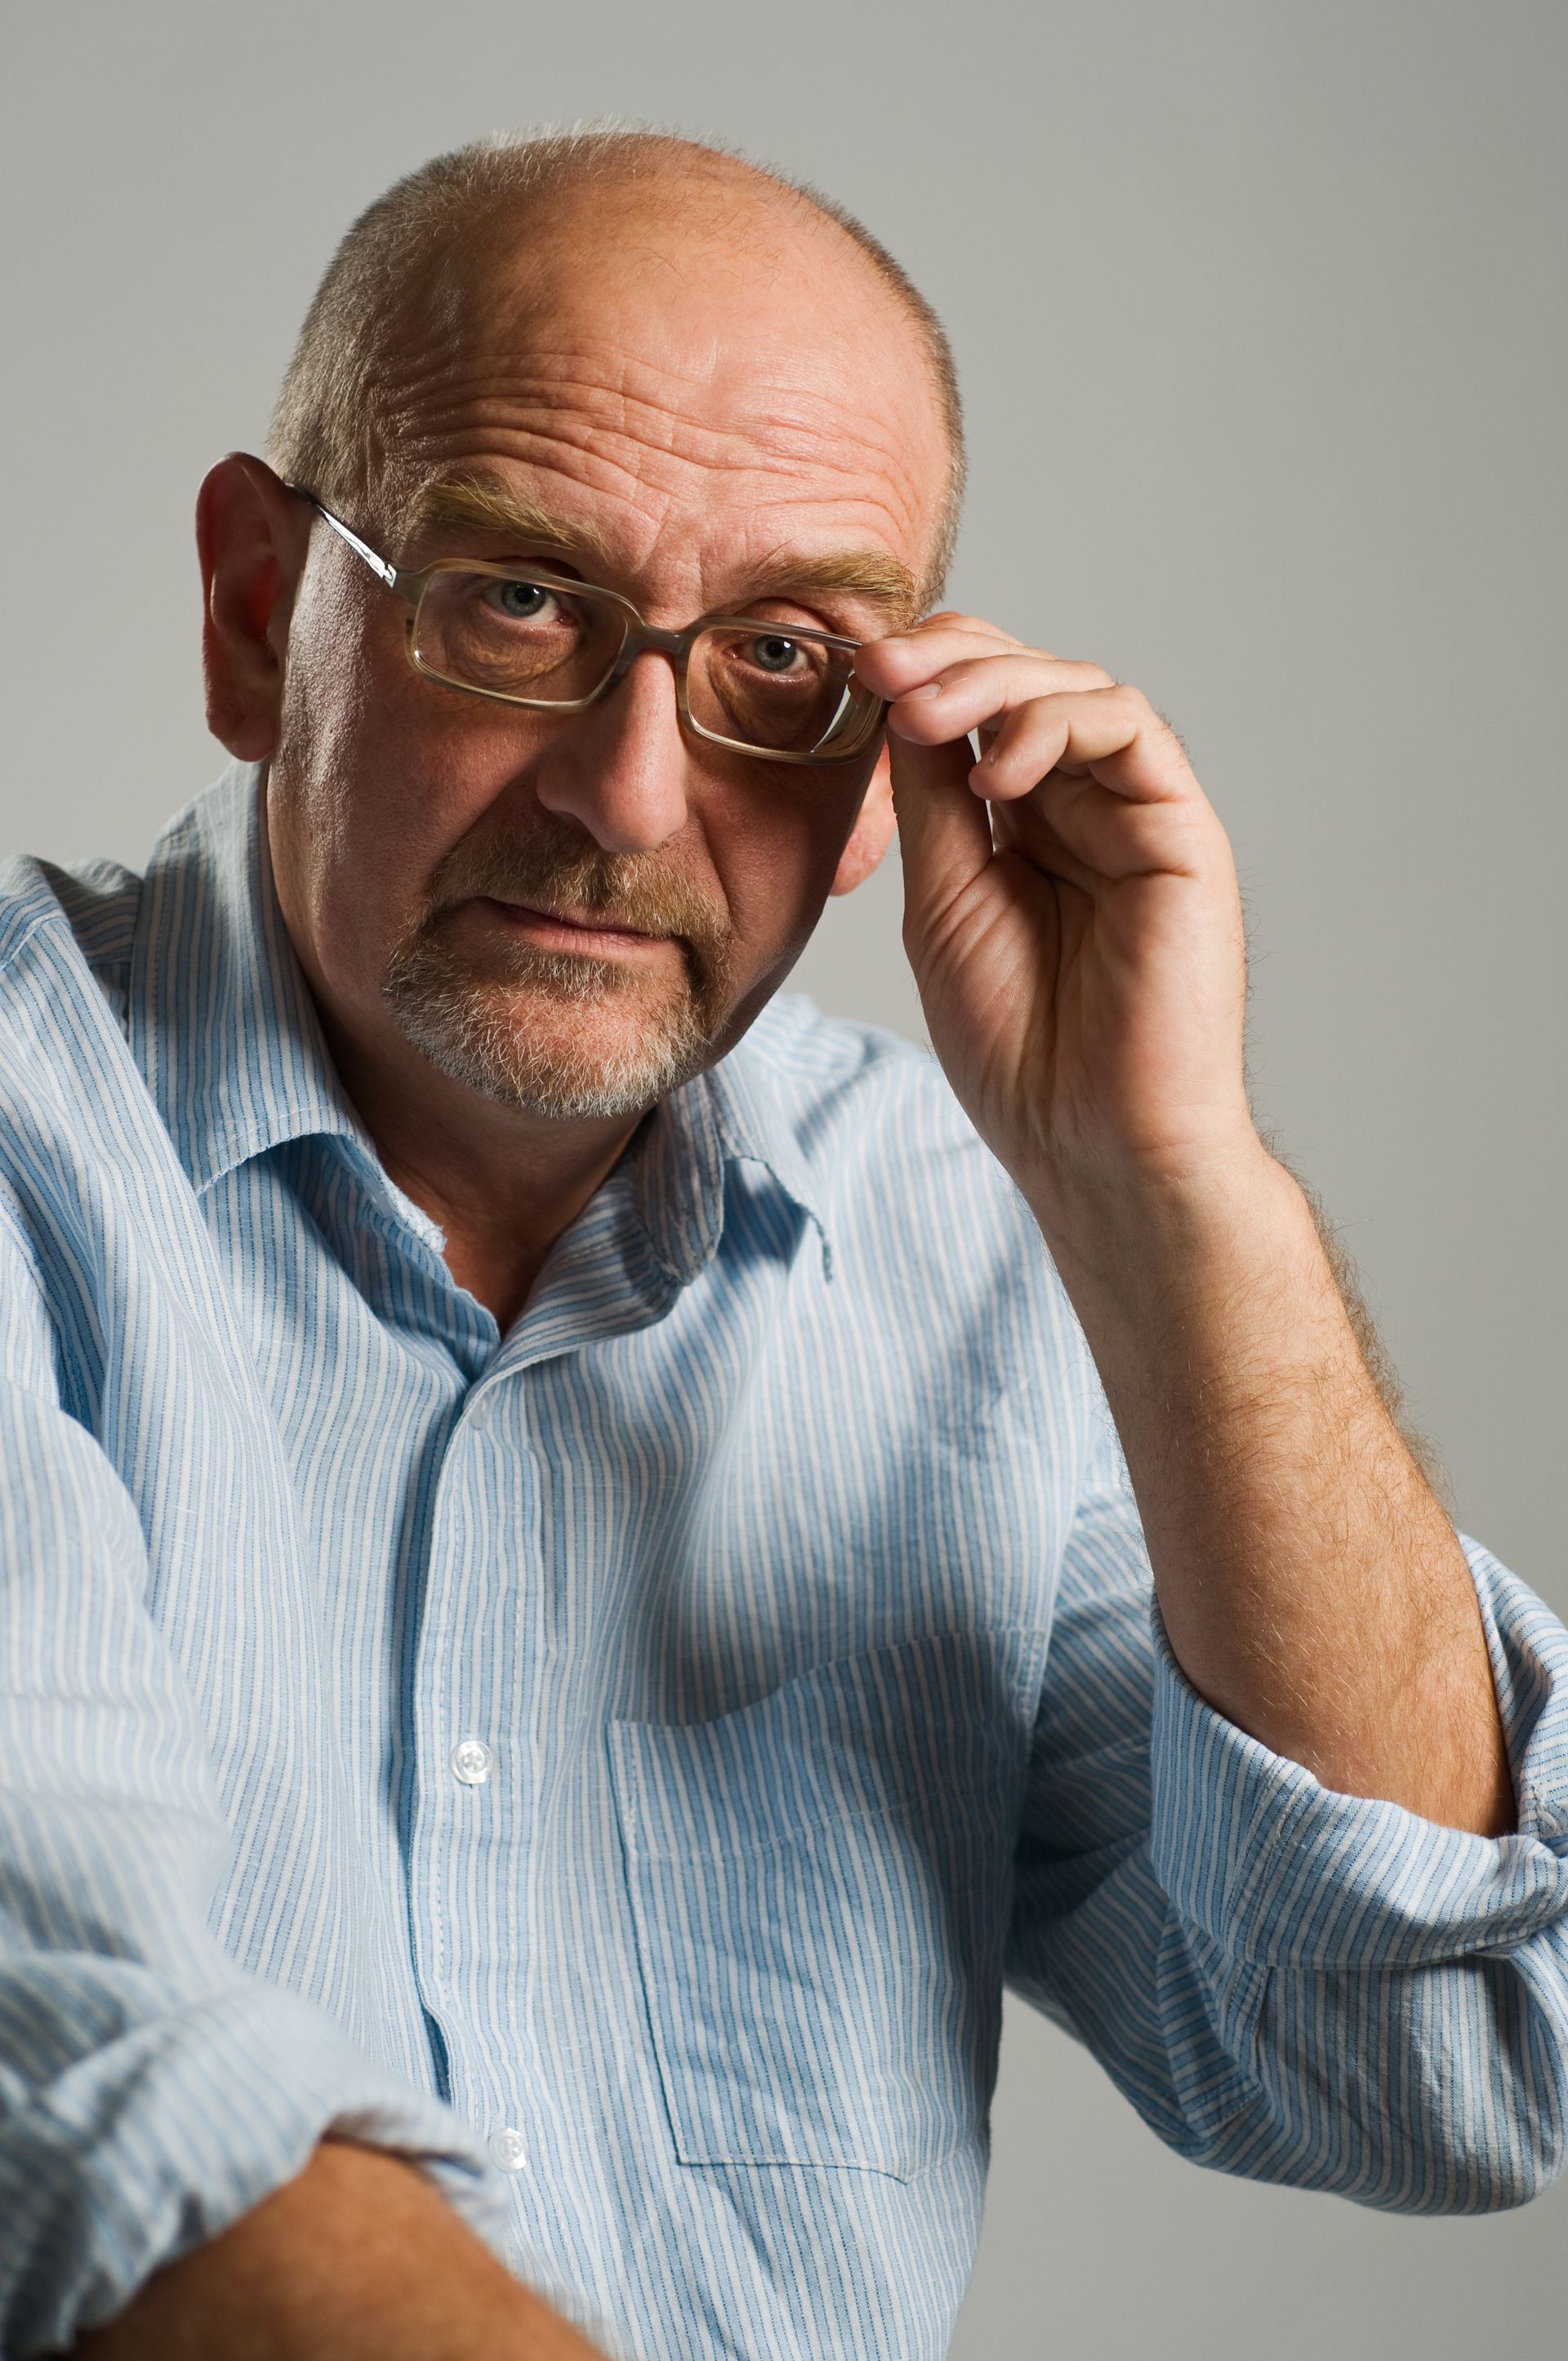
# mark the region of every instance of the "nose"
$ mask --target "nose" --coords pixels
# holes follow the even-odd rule
[[[679,726],[674,669],[662,655],[646,653],[637,657],[613,689],[552,735],[535,763],[533,785],[543,807],[576,822],[609,853],[626,854],[652,851],[680,832],[686,821],[689,753]]]

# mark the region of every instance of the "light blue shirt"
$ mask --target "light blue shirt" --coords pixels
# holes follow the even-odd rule
[[[147,873],[12,865],[0,912],[0,2344],[17,2356],[61,2343],[296,2171],[328,2132],[415,2156],[522,2272],[615,2348],[650,2361],[938,2361],[975,2248],[1003,1979],[1086,2040],[1159,2136],[1201,2163],[1417,2213],[1516,2202],[1557,2168],[1568,2092],[1568,1634],[1484,1549],[1470,1549],[1519,1784],[1519,1834],[1494,1843],[1332,1793],[1214,1715],[1185,1685],[1158,1633],[1137,1521],[1084,1344],[1026,1211],[923,1054],[784,999],[721,1065],[662,1104],[553,1257],[507,1335],[446,1270],[435,1228],[389,1181],[334,1076],[266,877],[255,773],[236,770],[163,836]]]

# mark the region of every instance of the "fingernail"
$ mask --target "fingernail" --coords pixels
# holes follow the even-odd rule
[[[939,680],[924,684],[910,694],[927,697],[940,696],[946,693],[947,684]]]

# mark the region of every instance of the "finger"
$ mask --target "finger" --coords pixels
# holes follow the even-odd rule
[[[858,649],[853,664],[858,677],[889,701],[935,676],[946,666],[968,659],[1023,653],[1020,642],[957,623],[865,642]]]
[[[1034,651],[1014,651],[1008,653],[948,661],[929,679],[909,686],[893,701],[888,721],[893,733],[922,743],[936,743],[975,729],[999,729],[1008,715],[1032,701],[1066,693],[1114,689],[1117,686],[1101,667],[1086,663],[1047,656]]]
[[[1015,634],[1009,633],[989,619],[971,615],[963,610],[950,609],[934,611],[907,628],[910,633],[923,633],[947,627],[957,627],[975,632],[983,637],[1002,641],[1011,644],[1019,644]]]
[[[945,668],[965,661],[1015,655],[1039,656],[1053,661],[1052,652],[1030,648],[1016,639],[965,618],[863,643],[855,656],[855,670],[870,685],[891,698],[936,675]]]
[[[1175,734],[1137,691],[1118,687],[1053,694],[1022,706],[1007,719],[972,770],[971,787],[997,804],[1030,795],[1053,772],[1077,773],[1091,768],[1098,782],[1130,801],[1201,800],[1201,794]]]
[[[1056,662],[1055,651],[1034,648],[980,619],[958,616],[933,618],[907,631],[864,642],[857,653],[856,670],[866,682],[891,698],[921,680],[932,677],[940,667],[967,659],[1010,654],[1028,654]]]
[[[990,818],[986,806],[970,788],[970,750],[966,741],[932,747],[891,744],[891,775],[905,877],[906,941],[929,939],[989,865],[992,857]]]
[[[987,642],[1008,646],[1023,645],[1016,634],[1008,632],[987,618],[975,616],[958,609],[942,609],[929,614],[897,636],[913,638],[923,637],[949,630],[954,630]]]
[[[1167,875],[1194,878],[1219,873],[1223,865],[1223,838],[1217,818],[1202,798],[1132,802],[1090,774],[1069,775],[1058,771],[1050,774],[1030,796],[992,807],[992,833],[998,850],[1012,850],[1033,865],[1068,879],[1090,894],[1134,877]]]
[[[1014,853],[1047,876],[1070,884],[1093,901],[1121,879],[1087,856],[1077,840],[1084,831],[1072,826],[1074,813],[1040,807],[1032,803],[1000,807],[992,815],[993,855]],[[1059,817],[1068,822],[1066,833],[1053,823]],[[1078,785],[1079,782],[1062,782],[1064,786]]]

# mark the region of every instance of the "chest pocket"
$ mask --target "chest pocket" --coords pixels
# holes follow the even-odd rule
[[[991,1631],[916,1641],[833,1663],[724,1718],[702,1724],[614,1723],[609,1746],[652,2035],[680,2160],[687,2163],[854,2168],[909,2180],[983,2136],[999,2037],[1003,1949],[1020,1791],[1046,1639],[1036,1631]]]

